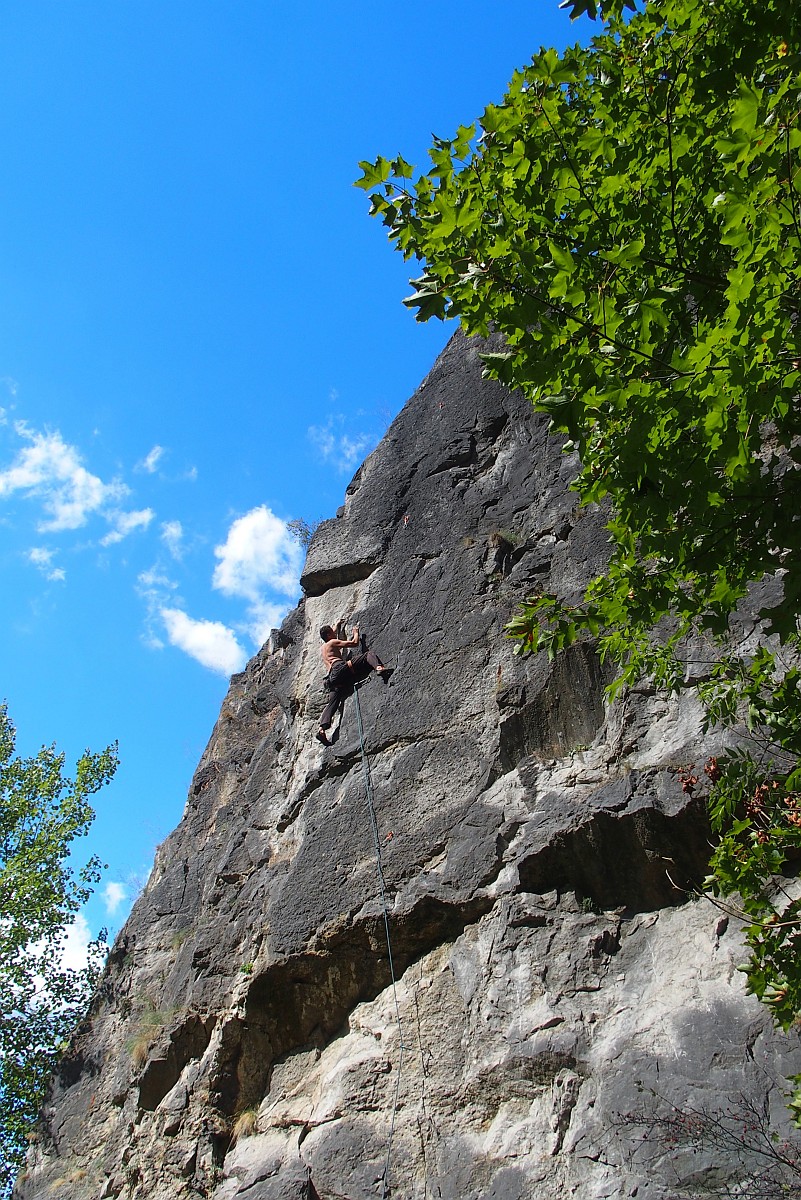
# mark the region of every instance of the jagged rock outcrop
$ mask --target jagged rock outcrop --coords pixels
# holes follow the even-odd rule
[[[778,1078],[801,1067],[796,1038],[775,1035],[763,1008],[743,993],[737,932],[707,901],[687,898],[705,871],[709,836],[702,805],[682,792],[676,769],[716,751],[691,692],[671,700],[643,686],[609,707],[603,694],[608,675],[591,651],[578,645],[555,662],[516,659],[501,629],[522,596],[541,587],[571,595],[604,566],[603,515],[579,508],[567,487],[576,467],[521,398],[481,379],[476,346],[457,336],[351,483],[341,513],[315,534],[302,579],[306,597],[242,674],[235,677],[193,782],[182,823],[159,849],[151,879],[114,947],[102,986],[53,1086],[18,1198],[70,1197],[366,1200],[380,1195],[396,1097],[388,1183],[392,1197],[513,1200],[631,1196],[668,1199],[731,1180],[736,1164],[716,1147],[643,1137],[642,1120],[667,1104],[712,1112],[741,1094],[766,1123],[786,1124]],[[361,690],[398,988],[391,987],[378,877],[352,700],[331,751],[312,740],[322,705],[318,627],[354,616],[396,673],[387,687],[373,676]]]

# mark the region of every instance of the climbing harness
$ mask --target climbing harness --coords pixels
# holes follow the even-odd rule
[[[391,1117],[382,1178],[381,1200],[385,1200],[389,1194],[388,1181],[392,1143],[395,1127],[405,1046],[397,993],[397,984],[394,968],[385,884],[381,854],[381,850],[368,757],[366,752],[364,732],[359,697],[360,686],[356,686],[354,694],[365,794],[371,821],[385,932],[399,1044],[398,1059]]]

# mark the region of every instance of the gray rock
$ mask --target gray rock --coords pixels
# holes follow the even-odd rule
[[[610,706],[603,691],[609,676],[589,647],[575,647],[555,662],[517,659],[502,629],[524,595],[541,587],[571,598],[605,565],[604,514],[579,507],[568,486],[576,467],[521,398],[481,379],[478,345],[457,336],[354,478],[337,517],[317,529],[303,573],[305,598],[232,684],[192,784],[181,824],[159,849],[148,885],[113,949],[103,982],[52,1087],[17,1200],[52,1197],[68,1178],[71,1197],[365,1200],[383,1195],[469,1200],[626,1196],[663,1200],[738,1183],[748,1156],[704,1136],[674,1144],[670,1115],[691,1110],[706,1117],[745,1105],[783,1136],[787,1129],[780,1079],[801,1069],[796,1036],[774,1033],[764,1009],[743,992],[740,933],[706,900],[690,900],[705,871],[709,834],[702,803],[683,794],[676,768],[721,750],[721,739],[701,733],[700,709],[691,691],[670,700],[644,685]],[[382,870],[379,874],[352,699],[346,706],[333,750],[312,738],[323,704],[318,627],[354,618],[396,675],[386,687],[374,676],[359,689]],[[232,1144],[234,1122],[249,1109],[257,1132]],[[384,885],[396,985],[387,955],[381,881]]]

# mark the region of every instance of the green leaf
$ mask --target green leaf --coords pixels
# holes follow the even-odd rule
[[[391,172],[391,163],[386,159],[379,156],[374,162],[362,161],[358,164],[362,172],[362,177],[356,181],[354,186],[367,190],[387,181]]]
[[[575,263],[569,251],[565,250],[549,239],[548,246],[553,262],[562,270],[572,274],[575,269]]]
[[[399,155],[390,164],[392,174],[398,178],[411,179],[415,169],[413,165],[409,163]]]
[[[497,106],[490,104],[485,109],[481,118],[481,126],[486,133],[495,133],[502,129],[504,125],[504,114],[502,109]]]
[[[744,80],[740,80],[737,98],[732,107],[731,126],[734,131],[741,131],[750,136],[754,131],[758,116],[761,91]]]
[[[560,10],[567,10],[571,20],[575,20],[585,14],[593,20],[597,18],[598,9],[597,8],[596,0],[561,0],[559,6]]]
[[[640,264],[645,244],[644,239],[633,239],[617,247],[602,251],[601,257],[607,261],[612,263],[630,266],[636,266]]]

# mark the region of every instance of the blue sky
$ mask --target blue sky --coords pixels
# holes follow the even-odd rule
[[[299,596],[300,554],[284,523],[333,516],[352,473],[422,378],[452,330],[439,324],[419,326],[401,304],[410,270],[390,248],[354,182],[359,159],[397,153],[421,165],[432,133],[447,137],[502,94],[512,71],[543,43],[563,46],[588,30],[573,26],[554,0],[510,0],[491,13],[479,2],[279,5],[268,0],[33,0],[25,5],[0,3],[0,493],[0,567],[3,573],[0,694],[7,699],[23,754],[55,741],[72,763],[82,750],[119,740],[121,764],[116,780],[97,797],[97,821],[85,847],[110,865],[87,914],[90,928],[119,927],[149,869],[156,846],[179,821],[193,770],[209,735],[228,682]]]

